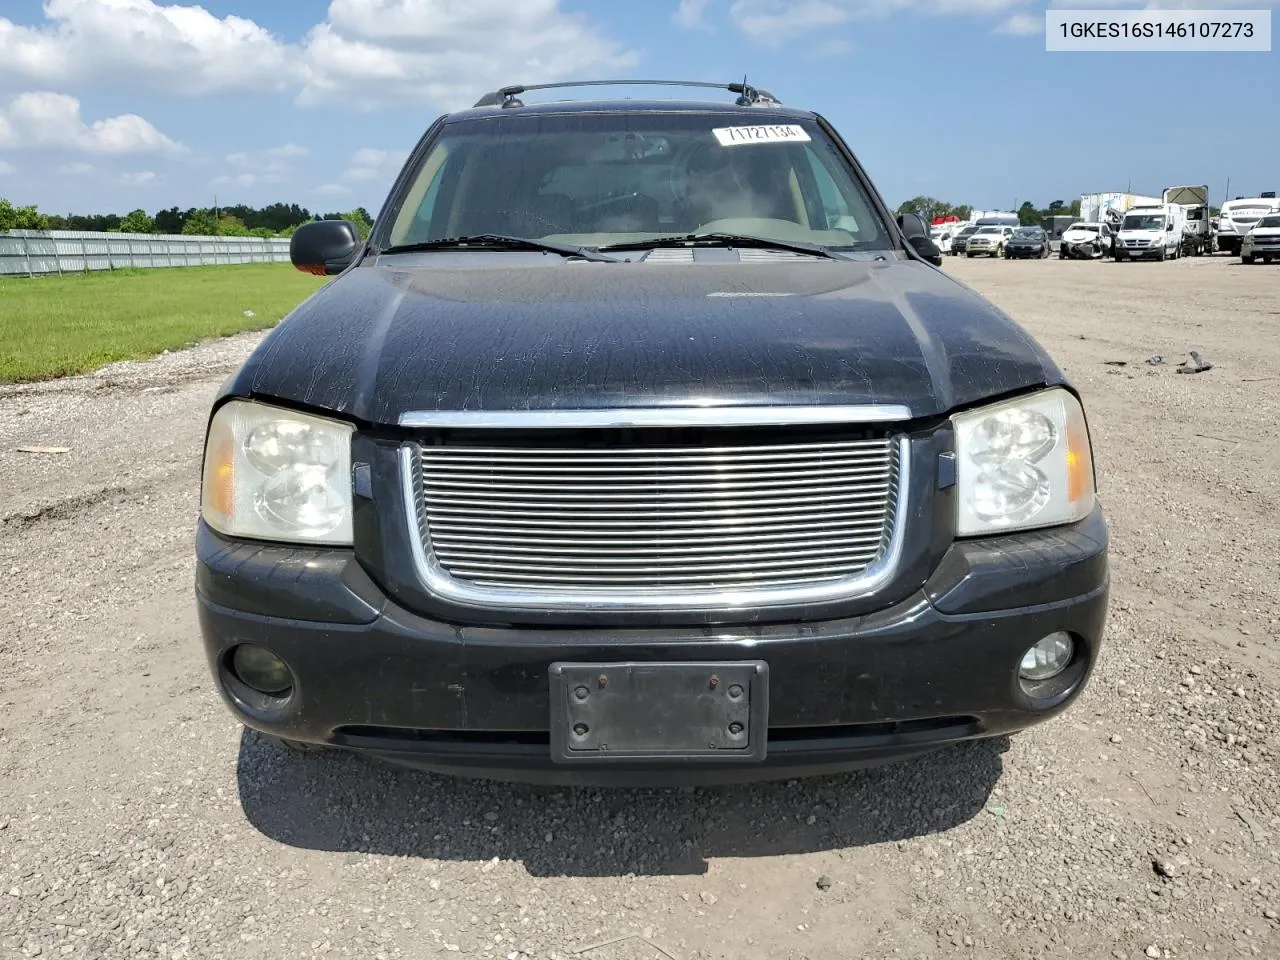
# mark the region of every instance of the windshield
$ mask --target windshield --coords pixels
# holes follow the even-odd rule
[[[741,115],[597,113],[514,116],[461,121],[448,124],[416,170],[401,206],[388,215],[390,247],[464,236],[491,234],[591,246],[633,242],[656,237],[712,232],[740,234],[833,248],[890,249],[890,240],[842,156],[814,122],[746,126]]]
[[[1165,224],[1165,216],[1158,214],[1144,214],[1140,215],[1126,215],[1123,221],[1122,230],[1141,230],[1145,231],[1162,230]]]
[[[1021,228],[1014,231],[1014,236],[1020,239],[1039,239],[1043,232],[1037,228]]]
[[[989,234],[1002,233],[1004,228],[999,226],[984,226],[978,230],[978,234]]]
[[[1095,224],[1076,223],[1066,229],[1069,231],[1098,232],[1099,226]]]
[[[958,237],[967,237],[972,235],[977,232],[978,227],[971,226],[963,229],[958,235]]]
[[[1280,215],[1274,215],[1262,218],[1258,223],[1258,227],[1265,228],[1275,228],[1280,227]]]

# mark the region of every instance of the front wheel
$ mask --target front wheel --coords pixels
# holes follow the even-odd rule
[[[1251,264],[1255,263],[1255,257],[1252,255],[1243,255],[1242,253],[1241,259],[1243,264]]]

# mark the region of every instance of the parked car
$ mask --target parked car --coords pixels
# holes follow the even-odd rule
[[[432,124],[409,155],[365,240],[350,221],[311,222],[292,235],[290,257],[297,268],[334,277],[277,325],[217,393],[206,429],[195,589],[210,677],[234,716],[280,746],[350,750],[424,768],[487,777],[574,783],[714,782],[809,775],[909,756],[958,741],[1009,734],[1059,714],[1080,696],[1099,654],[1108,598],[1107,527],[1097,495],[1088,425],[1078,392],[1042,347],[1006,313],[926,261],[927,226],[913,214],[896,221],[848,145],[822,116],[735,83],[736,102],[626,99],[523,104],[526,87],[508,87]]]
[[[1280,214],[1263,216],[1242,239],[1241,258],[1243,263],[1252,264],[1260,260],[1269,264],[1273,258],[1280,259]]]
[[[968,239],[979,230],[978,225],[968,225],[952,236],[950,251],[951,255],[959,255],[965,253]]]
[[[1048,236],[1042,228],[1037,226],[1025,226],[1016,229],[1005,244],[1005,257],[1010,259],[1029,258],[1047,258],[1050,254],[1050,245]]]
[[[965,248],[966,257],[971,257],[979,255],[986,255],[990,257],[999,257],[1003,255],[1007,242],[1016,228],[1008,225],[989,225],[979,227],[975,233],[969,238]]]
[[[1112,252],[1113,233],[1108,223],[1088,222],[1078,222],[1069,227],[1063,234],[1059,249],[1059,258],[1064,259],[1099,259]]]

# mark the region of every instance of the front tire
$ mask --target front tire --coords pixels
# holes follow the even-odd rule
[[[1256,262],[1256,258],[1252,255],[1246,255],[1242,254],[1241,257],[1242,263],[1247,264],[1252,264]]]

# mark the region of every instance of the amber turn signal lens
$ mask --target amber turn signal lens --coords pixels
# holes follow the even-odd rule
[[[1067,445],[1066,456],[1066,464],[1068,487],[1067,494],[1069,502],[1078,503],[1091,497],[1093,493],[1094,477],[1090,443],[1083,415],[1078,409],[1068,414],[1066,436]]]
[[[234,511],[234,474],[233,436],[229,430],[215,428],[208,447],[206,459],[204,500],[206,508],[221,517],[229,519]]]

